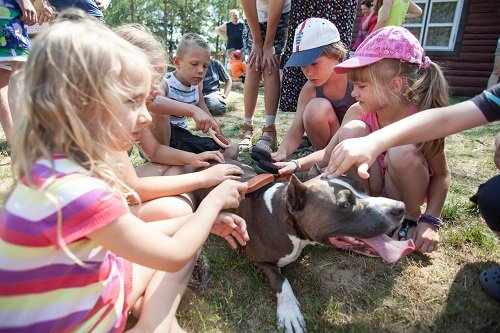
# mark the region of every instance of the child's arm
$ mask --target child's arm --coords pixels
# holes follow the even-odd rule
[[[391,147],[406,144],[423,142],[455,133],[487,123],[487,119],[476,105],[470,100],[453,105],[419,112],[387,126],[364,137],[345,140],[335,147],[330,159],[329,165],[325,171],[325,175],[331,177],[338,176],[344,173],[353,165],[357,166],[360,177],[365,179],[369,177],[367,170],[374,162],[379,155]]]
[[[162,96],[157,96],[153,102],[148,105],[148,110],[153,113],[157,114],[164,115],[187,116],[192,117],[196,125],[196,129],[206,133],[210,127],[218,127],[217,122],[208,114],[197,106],[195,105],[184,103]]]
[[[207,188],[218,185],[225,180],[238,180],[242,174],[241,170],[238,166],[227,164],[219,164],[199,172],[170,176],[138,177],[128,155],[125,151],[124,153],[120,153],[119,157],[122,168],[120,175],[125,183],[137,192],[142,202],[144,202],[158,198],[168,196],[172,196],[190,192],[202,188]]]
[[[428,160],[429,167],[433,170],[433,174],[429,180],[429,184],[427,192],[427,201],[425,214],[428,215],[439,218],[448,192],[451,178],[445,155],[444,152]],[[415,250],[422,253],[431,252],[437,249],[439,237],[436,227],[424,222],[418,223],[413,239],[415,243]]]
[[[224,91],[222,96],[225,100],[229,95],[229,94],[232,88],[232,79],[230,75],[227,75],[227,79],[225,80],[224,81],[225,85],[224,87]]]
[[[303,114],[306,106],[316,95],[314,86],[310,82],[306,82],[301,91],[298,99],[296,113],[293,120],[291,125],[277,152],[271,154],[275,161],[283,161],[291,154],[295,151],[299,145],[303,136],[305,130],[303,122]]]
[[[219,151],[209,151],[199,154],[184,151],[160,144],[149,128],[143,128],[141,131],[141,135],[139,145],[142,151],[151,162],[167,165],[190,165],[196,168],[208,167],[211,164],[207,161],[214,161],[219,163],[223,163],[224,159],[222,155]]]
[[[369,27],[372,17],[376,14],[374,6],[372,4],[372,6],[370,9],[370,13],[367,17],[363,22],[361,28],[362,30],[367,31],[369,30]]]
[[[251,49],[248,60],[249,66],[252,70],[256,70],[261,71],[262,63],[262,52],[263,42],[260,30],[257,13],[256,4],[256,0],[242,0],[241,2],[243,10],[245,14],[248,26],[249,26],[253,41]]]
[[[334,135],[328,144],[324,149],[316,151],[304,157],[297,160],[301,167],[300,171],[309,170],[315,163],[322,167],[326,166],[330,155],[334,147],[338,145],[339,141],[339,129]],[[352,120],[360,118],[361,109],[358,103],[355,103],[349,108],[344,117],[341,127],[345,124]],[[275,164],[280,167],[279,174],[281,175],[286,174],[290,174],[297,171],[295,163],[285,162],[279,162]]]
[[[217,133],[221,134],[221,132],[220,128],[218,124],[211,114],[204,100],[203,94],[202,92],[203,84],[201,81],[198,85],[199,102],[198,102],[197,106],[207,114],[211,119],[211,126]]]
[[[201,203],[197,211],[186,220],[171,237],[165,235],[133,215],[129,213],[106,226],[91,233],[88,237],[114,253],[132,262],[152,268],[172,272],[179,270],[192,258],[204,243],[221,209],[229,209],[238,207],[242,194],[247,190],[247,184],[233,181],[227,181],[215,188]]]

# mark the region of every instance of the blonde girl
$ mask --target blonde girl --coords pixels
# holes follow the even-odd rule
[[[348,80],[346,74],[338,74],[333,71],[334,67],[346,58],[347,50],[340,40],[340,35],[335,25],[326,19],[318,18],[309,18],[298,25],[295,34],[294,50],[285,67],[301,67],[302,71],[308,80],[301,90],[298,101],[296,113],[289,129],[279,148],[272,156],[275,161],[281,161],[290,155],[298,148],[305,132],[312,146],[316,151],[325,148],[329,141],[340,127],[344,116],[348,108],[355,103],[355,99],[351,96],[352,85]]]
[[[112,32],[102,24],[90,19],[82,19],[78,22],[61,21],[52,25],[38,36],[22,73],[23,93],[20,109],[25,116],[17,129],[18,135],[13,147],[14,188],[7,198],[0,218],[0,331],[123,332],[129,309],[140,319],[130,332],[181,331],[175,319],[175,313],[189,278],[197,253],[211,230],[224,237],[234,236],[243,245],[247,237],[244,221],[233,215],[221,214],[219,210],[238,206],[241,194],[246,190],[246,184],[227,180],[212,191],[196,212],[183,218],[146,223],[131,214],[124,198],[135,195],[116,175],[116,152],[127,150],[139,136],[139,127],[149,122],[145,102],[151,83],[151,72],[148,60],[142,52]]]
[[[421,110],[448,105],[448,87],[440,67],[425,56],[423,49],[418,41],[409,31],[402,27],[390,26],[375,31],[359,46],[354,57],[336,66],[335,71],[339,73],[347,72],[348,77],[354,84],[353,96],[358,100],[349,110],[344,119],[344,124],[329,144],[324,155],[319,153],[319,160],[323,157],[323,167],[329,163],[331,150],[340,142],[348,138],[364,136]],[[450,175],[444,152],[444,139],[441,138],[416,145],[405,145],[391,148],[379,157],[370,170],[370,177],[366,183],[366,187],[372,195],[381,195],[403,201],[405,205],[405,220],[401,229],[394,233],[394,237],[414,239],[417,252],[431,252],[437,250],[439,241],[438,230],[442,223],[439,217],[448,191]],[[298,161],[302,168],[308,168],[318,157],[310,155]],[[297,168],[289,163],[282,172],[291,172]],[[347,173],[354,177],[359,177],[354,169]],[[421,205],[426,202],[424,215],[421,211]]]

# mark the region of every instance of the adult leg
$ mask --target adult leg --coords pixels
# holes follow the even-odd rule
[[[256,67],[249,67],[246,78],[243,92],[244,104],[244,125],[240,134],[240,139],[246,143],[250,144],[250,141],[253,135],[253,126],[252,121],[256,106],[258,94],[259,84],[261,76],[261,71],[255,68]]]
[[[175,317],[176,312],[192,273],[196,260],[196,255],[182,269],[174,273],[156,271],[149,268],[133,264],[133,285],[132,292],[129,298],[129,304],[134,304],[133,311],[134,316],[138,317],[138,322],[129,332],[184,332],[179,326]]]
[[[335,114],[335,112],[330,102],[323,98],[314,98],[305,106],[303,117],[303,124],[308,137],[315,150],[319,150],[325,148],[328,143],[340,127],[340,124]]]

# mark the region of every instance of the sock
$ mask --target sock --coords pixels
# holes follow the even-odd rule
[[[266,127],[274,125],[276,116],[274,115],[266,115],[265,120],[266,125],[265,125]]]
[[[253,118],[251,117],[245,117],[244,119],[244,123],[248,125],[252,125],[253,123]]]

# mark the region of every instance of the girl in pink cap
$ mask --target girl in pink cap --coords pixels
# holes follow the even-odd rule
[[[354,57],[341,63],[334,68],[337,73],[347,73],[349,79],[354,85],[352,95],[358,101],[346,113],[341,127],[324,150],[300,159],[295,163],[282,164],[280,173],[289,173],[295,171],[299,165],[303,170],[309,167],[315,162],[322,161],[322,166],[327,166],[331,151],[339,142],[349,138],[364,136],[421,110],[448,105],[448,87],[440,67],[424,55],[424,51],[418,40],[406,28],[390,26],[378,30],[369,35],[357,49]],[[431,252],[437,250],[439,241],[438,230],[443,224],[439,217],[448,191],[450,175],[444,152],[444,137],[415,145],[411,144],[391,148],[379,156],[378,161],[370,169],[370,178],[362,180],[371,194],[384,196],[403,201],[405,205],[405,219],[400,229],[394,232],[394,238],[414,239],[416,251]],[[359,178],[357,171],[353,169],[348,172],[349,176]],[[421,213],[421,206],[426,201],[424,214]]]

